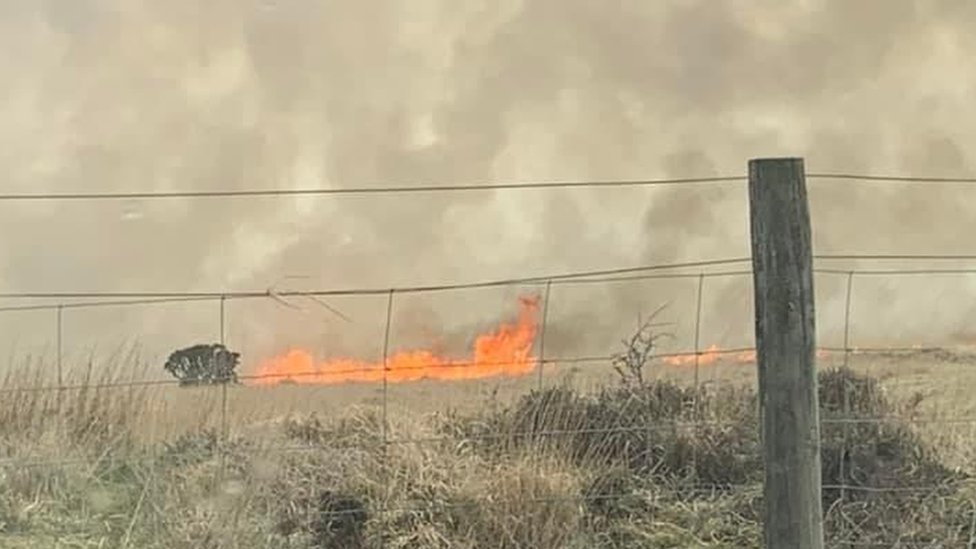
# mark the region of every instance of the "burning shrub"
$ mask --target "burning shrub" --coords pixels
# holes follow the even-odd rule
[[[211,384],[237,383],[238,379],[235,370],[239,363],[240,353],[233,352],[220,344],[198,344],[172,353],[165,364],[165,370],[178,379],[180,386],[191,386]]]

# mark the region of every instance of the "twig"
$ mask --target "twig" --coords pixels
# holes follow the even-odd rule
[[[973,511],[969,534],[969,541],[967,545],[968,549],[976,549],[976,500],[970,502],[973,504]]]
[[[150,475],[146,480],[137,503],[123,539],[122,548],[127,549],[130,543],[132,533],[137,522],[151,482],[152,482],[152,471],[150,471]]]

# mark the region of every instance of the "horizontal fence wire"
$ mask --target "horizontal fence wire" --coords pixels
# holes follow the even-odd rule
[[[938,275],[942,274],[947,275],[951,275],[976,274],[976,268],[929,268],[925,269],[814,269],[815,272],[823,274],[870,276],[897,276]]]
[[[439,444],[541,438],[539,439],[592,435],[605,435],[647,433],[672,433],[678,431],[689,431],[702,427],[728,428],[742,426],[741,421],[729,420],[668,420],[651,424],[629,425],[599,428],[519,430],[501,433],[458,434],[437,436],[392,438],[381,443],[388,446],[432,445]],[[939,419],[935,418],[928,419],[890,415],[881,417],[839,417],[825,418],[820,422],[824,425],[864,424],[943,424],[962,423],[976,426],[976,417]],[[49,466],[91,463],[89,459],[61,460],[48,460],[37,457],[0,458],[0,466],[22,465]],[[281,445],[261,448],[254,453],[271,452],[309,452],[333,449],[333,445],[308,443],[299,445]],[[861,487],[861,491],[904,491],[901,487],[885,487],[881,488]],[[825,489],[832,488],[841,489],[857,485],[841,484],[824,484]],[[918,491],[918,487],[905,487],[905,491]],[[976,482],[975,478],[968,482]]]
[[[392,445],[418,445],[457,442],[482,441],[533,438],[552,438],[584,435],[648,433],[655,432],[672,432],[676,430],[688,430],[703,426],[729,427],[739,425],[736,421],[704,420],[700,421],[688,420],[669,420],[654,424],[596,428],[562,429],[548,429],[517,431],[513,431],[505,433],[493,433],[453,435],[391,439],[386,443]]]
[[[96,458],[77,458],[41,459],[33,457],[0,458],[0,467],[45,468],[74,467],[97,467],[103,464],[149,465],[169,461],[176,463],[180,462],[179,458],[162,454],[134,456],[123,456],[103,454]],[[976,488],[976,478],[961,478],[950,482],[912,486],[875,486],[845,483],[824,483],[821,488],[826,491],[836,491],[843,490],[873,494],[912,494],[931,495],[943,493],[947,490],[958,490],[966,488]],[[761,489],[761,483],[742,484],[738,483],[706,483],[684,484],[679,481],[670,481],[660,479],[661,485],[655,487],[668,491],[668,484],[675,486],[674,492],[711,493],[720,493],[724,491]],[[285,454],[305,454],[335,448],[328,445],[304,444],[300,445],[281,445],[242,449],[235,449],[236,452],[255,457]],[[196,457],[201,458],[211,456],[201,451]]]
[[[240,381],[282,380],[294,378],[331,377],[351,376],[358,374],[377,374],[426,370],[456,369],[478,367],[533,366],[543,363],[550,365],[585,364],[590,363],[608,363],[614,359],[614,355],[602,355],[536,359],[529,359],[522,361],[491,361],[483,362],[465,361],[448,363],[440,362],[430,362],[395,368],[363,367],[328,370],[312,370],[286,373],[248,374],[237,376]],[[167,379],[66,385],[61,386],[51,385],[18,388],[0,388],[0,393],[39,392],[66,390],[105,389],[167,385],[175,386],[181,384],[179,379]],[[692,357],[705,353],[685,352],[655,354],[653,358],[669,358]],[[727,354],[749,352],[749,348],[711,351],[715,354]],[[352,382],[356,380],[340,380],[335,383]],[[209,386],[217,386],[223,384],[218,381]],[[513,379],[526,376],[509,376]],[[506,376],[499,375],[492,378]],[[365,383],[372,382],[366,379]]]
[[[348,187],[289,189],[260,189],[238,190],[110,192],[62,193],[10,193],[0,194],[0,201],[93,201],[181,199],[226,198],[253,198],[385,194],[404,194],[458,192],[479,192],[503,190],[534,190],[588,188],[641,187],[688,185],[743,182],[749,179],[743,175],[682,178],[563,181],[525,181],[470,184],[437,184],[383,185]]]
[[[186,291],[78,292],[0,292],[0,299],[26,299],[49,300],[57,299],[96,300],[67,303],[30,304],[0,307],[0,312],[118,306],[147,305],[190,302],[268,298],[348,296],[374,296],[385,295],[392,291],[397,294],[433,293],[450,291],[525,285],[563,285],[622,282],[659,279],[712,278],[752,275],[752,269],[710,272],[655,273],[657,271],[715,267],[751,263],[750,257],[731,257],[706,260],[653,264],[640,266],[590,270],[492,280],[397,287],[348,288],[332,288],[309,290],[276,290],[272,288],[262,290]],[[976,254],[816,254],[813,259],[828,261],[976,261]],[[818,268],[813,269],[814,273],[840,275],[917,275],[942,274],[975,274],[976,268],[869,269],[859,268]]]
[[[815,172],[805,174],[806,179],[819,180],[830,180],[864,182],[891,183],[927,183],[976,184],[976,177],[966,177],[916,176],[902,176],[880,175],[845,173],[819,173]]]
[[[910,549],[972,549],[976,544],[976,539],[967,532],[964,536],[960,535],[952,544],[944,540],[916,541],[903,539],[907,536],[900,536],[889,538],[883,538],[877,541],[851,540],[852,541],[843,540],[837,541],[829,546],[838,548],[850,546],[859,547],[868,547],[878,549],[899,549],[903,548]]]
[[[399,446],[482,441],[539,438],[552,438],[589,435],[603,435],[645,433],[664,433],[694,429],[698,427],[715,427],[720,428],[741,426],[743,422],[735,420],[678,420],[672,419],[637,425],[633,424],[596,428],[515,430],[508,432],[452,434],[437,436],[391,438],[383,443],[390,446]],[[921,418],[908,416],[889,415],[876,417],[829,417],[821,420],[822,425],[866,424],[959,424],[976,425],[976,416],[953,418]],[[274,451],[302,451],[325,450],[333,447],[327,444],[310,444],[294,446],[286,445],[271,447]],[[847,485],[841,484],[831,484],[824,487],[842,487]]]
[[[282,189],[236,189],[193,191],[147,191],[63,193],[0,193],[0,202],[61,201],[110,201],[143,200],[204,199],[266,198],[356,195],[385,195],[476,192],[516,190],[599,189],[635,187],[676,186],[737,183],[748,182],[748,175],[726,175],[720,176],[685,178],[597,180],[521,181],[458,184],[440,184],[422,183],[393,185],[381,184],[342,187]],[[885,183],[976,184],[976,177],[912,176],[899,176],[849,173],[812,172],[804,175],[809,180],[825,180]]]
[[[10,293],[0,295],[0,299],[101,299],[89,301],[0,306],[0,312],[22,312],[117,307],[157,305],[202,302],[216,302],[222,299],[232,300],[267,298],[350,296],[375,296],[387,293],[391,290],[370,289],[328,289],[304,291],[222,292],[208,292],[201,294],[173,292],[167,297],[144,297],[132,299],[119,298],[119,294],[77,293],[64,294]],[[748,276],[753,275],[753,270],[737,270],[698,273],[661,273],[620,276],[599,276],[586,273],[573,278],[553,279],[552,285],[572,285],[607,284],[655,280],[706,279]],[[832,275],[883,276],[954,275],[965,275],[976,274],[976,268],[884,269],[848,269],[814,268],[813,273]],[[538,278],[482,283],[478,286],[466,285],[394,289],[395,293],[433,292],[442,289],[446,291],[482,287],[529,285],[543,286],[549,280]],[[144,292],[136,295],[159,295]]]
[[[215,302],[220,300],[221,296],[192,296],[161,298],[149,298],[118,300],[109,300],[78,302],[37,304],[6,306],[0,306],[0,312],[19,312],[42,311],[61,309],[65,310],[78,309],[155,305],[203,302]]]
[[[885,538],[869,541],[853,539],[825,540],[825,547],[836,548],[862,547],[866,548],[945,549],[973,549],[974,539],[960,539],[953,544],[948,544],[945,540],[931,541],[918,541],[906,540],[903,535],[891,538]],[[760,498],[761,485],[717,490],[705,488],[699,489],[691,487],[659,487],[653,492],[643,494],[637,493],[638,497],[642,495],[654,501],[660,501],[660,494],[669,494],[677,501],[712,498],[731,493],[740,493],[745,496],[752,495],[757,502]],[[487,499],[475,499],[462,501],[439,501],[426,505],[420,504],[385,507],[370,510],[382,516],[411,514],[426,514],[474,507],[497,506],[500,501]],[[552,504],[574,503],[580,505],[589,505],[617,501],[624,499],[633,500],[636,494],[618,493],[596,494],[585,493],[569,496],[529,497],[512,498],[509,502],[533,506]],[[361,515],[362,511],[358,509],[339,509],[326,511],[316,510],[318,517],[333,520],[341,520],[346,517]],[[746,522],[745,517],[737,516],[739,522]]]
[[[515,503],[536,506],[540,505],[569,503],[584,505],[638,498],[653,502],[661,502],[663,497],[670,497],[676,502],[700,500],[734,495],[752,497],[757,503],[762,498],[762,484],[685,484],[663,481],[648,488],[642,488],[632,492],[626,491],[592,493],[587,491],[575,494],[548,496],[526,496],[506,499],[509,504]],[[383,516],[440,512],[472,507],[497,506],[500,502],[492,497],[461,500],[440,500],[423,503],[369,505],[368,510],[375,515]],[[899,538],[868,541],[853,539],[829,540],[827,547],[927,547],[944,549],[955,545],[946,545],[944,541],[936,542],[912,541]],[[361,515],[362,509],[337,509],[323,510],[312,507],[320,519],[340,520],[351,515]],[[922,495],[939,495],[949,486],[938,486],[927,489],[920,487],[918,493]],[[154,521],[169,525],[182,525],[183,518],[177,517],[158,517]],[[137,460],[115,460],[129,463],[148,462],[149,458]],[[838,490],[838,485],[827,485],[823,490]],[[78,465],[90,466],[90,462],[77,461]],[[970,547],[966,542],[961,541],[959,547]],[[861,486],[847,486],[855,492]]]
[[[652,487],[639,489],[633,492],[626,491],[593,493],[585,491],[575,494],[547,496],[527,496],[505,499],[507,503],[533,506],[566,504],[587,505],[624,500],[633,502],[635,498],[651,503],[672,500],[676,502],[691,502],[731,496],[750,497],[757,503],[762,499],[762,487],[761,483],[749,484],[684,484],[663,482]],[[409,514],[425,514],[469,508],[479,509],[488,506],[496,506],[501,503],[498,499],[486,497],[460,500],[442,500],[391,505],[387,502],[370,505],[366,508],[375,516],[388,517]],[[958,546],[947,544],[946,539],[936,542],[905,540],[904,535],[895,537],[871,535],[874,539],[868,541],[861,539],[830,539],[827,547],[917,547],[944,548]],[[323,510],[315,508],[316,516],[327,520],[340,520],[351,515],[361,515],[363,509],[335,509]],[[929,497],[943,494],[954,486],[916,487],[911,493],[919,496]],[[843,487],[852,492],[867,491],[878,494],[892,491],[853,485]],[[823,490],[837,490],[842,487],[838,485],[826,485]],[[959,547],[968,547],[967,541],[959,540]],[[163,521],[178,523],[179,517]],[[748,521],[747,517],[739,517],[743,521]]]
[[[965,261],[976,260],[976,254],[814,254],[813,259],[818,260],[868,261],[903,261],[907,262],[928,261]]]
[[[820,351],[832,353],[850,353],[853,355],[864,355],[893,353],[897,354],[904,353],[928,353],[948,350],[950,348],[930,346],[887,346],[871,347],[853,346],[849,347],[835,346],[827,346],[816,348]]]
[[[520,361],[507,360],[501,361],[428,361],[401,367],[385,369],[381,366],[368,366],[330,370],[326,369],[298,371],[285,373],[246,374],[235,376],[240,381],[284,380],[294,378],[337,377],[365,374],[374,374],[421,371],[426,370],[453,370],[478,367],[535,366],[541,363],[554,366],[595,364],[608,365],[620,355],[606,355],[574,356],[542,358],[530,358]],[[177,379],[152,379],[114,382],[32,386],[0,388],[0,394],[123,388],[159,386],[176,386],[182,383]],[[945,352],[968,357],[968,353],[944,347],[915,347],[893,346],[889,347],[817,347],[818,353],[841,354],[848,353],[854,356]],[[663,360],[680,358],[737,356],[742,360],[755,361],[756,347],[737,347],[720,349],[703,349],[699,351],[682,351],[650,354],[647,358],[651,360]],[[505,378],[514,380],[526,377],[527,373],[522,375],[511,375],[499,374],[488,379]],[[338,379],[333,383],[324,383],[320,385],[351,383],[358,381]],[[194,387],[221,386],[222,382],[218,380],[211,384],[201,384]],[[680,364],[669,367],[679,370],[690,365]],[[370,383],[374,380],[362,380],[363,383]],[[976,356],[976,348],[971,352]]]
[[[424,293],[524,285],[542,285],[585,278],[644,273],[653,271],[711,267],[751,262],[749,257],[727,258],[643,265],[643,266],[578,271],[526,277],[433,285],[338,289],[308,290],[304,291],[267,289],[259,291],[210,291],[188,292],[0,292],[0,299],[108,299],[133,300],[142,299],[153,300],[181,298],[218,299],[234,299],[319,296],[388,295],[391,291],[397,294]]]
[[[450,370],[479,367],[535,366],[541,363],[548,365],[593,364],[591,363],[608,364],[619,355],[605,355],[554,357],[544,359],[538,358],[530,358],[520,361],[507,360],[501,361],[429,361],[396,368],[384,368],[380,366],[370,366],[329,370],[311,370],[283,373],[255,374],[247,374],[236,376],[239,381],[254,381],[297,378],[328,377],[350,376],[360,374],[375,374],[405,372],[428,370]],[[54,385],[0,389],[0,393],[35,392],[66,390],[102,389],[165,385],[179,385],[181,380],[173,379],[164,380],[143,380],[119,382],[77,384],[60,386]],[[647,359],[654,360],[674,358],[692,358],[696,356],[724,356],[755,352],[755,347],[740,347],[736,348],[660,353],[649,354]],[[504,377],[517,379],[528,375],[510,376],[500,374],[491,378]],[[218,381],[210,385],[216,386],[223,384]],[[340,379],[337,383],[346,382]]]

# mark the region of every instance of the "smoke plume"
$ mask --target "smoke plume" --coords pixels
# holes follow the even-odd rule
[[[141,191],[327,187],[744,175],[748,158],[787,155],[805,156],[809,171],[963,175],[974,172],[976,73],[972,66],[976,4],[966,0],[754,1],[427,0],[354,2],[289,0],[0,0],[0,164],[3,192]],[[159,291],[386,286],[489,279],[749,254],[744,184],[671,188],[488,192],[433,195],[101,202],[0,203],[0,288],[11,291]],[[891,186],[820,180],[809,182],[818,253],[972,253],[974,189],[958,186]],[[683,347],[691,341],[696,281],[554,288],[549,349],[557,353],[596,353],[665,301]],[[386,305],[380,298],[330,300],[353,320],[348,324],[313,303],[235,302],[228,305],[228,334],[254,358],[300,343],[327,352],[376,354]],[[966,299],[976,285],[960,278],[857,280],[856,331],[863,341],[903,342],[963,338],[976,307]],[[164,348],[217,337],[216,303],[104,311],[71,311],[66,318],[66,344],[76,347],[127,337]],[[396,304],[395,342],[407,344],[445,333],[450,347],[514,309],[516,289],[404,298]],[[708,280],[705,295],[705,340],[731,346],[750,344],[750,280]],[[51,341],[51,313],[8,313],[0,321],[8,344],[24,348]],[[822,337],[836,345],[842,318],[844,280],[818,279]]]

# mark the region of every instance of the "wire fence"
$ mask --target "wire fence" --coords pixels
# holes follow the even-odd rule
[[[294,298],[310,298],[372,296],[385,300],[380,361],[370,366],[243,374],[237,378],[246,385],[285,380],[312,387],[324,377],[330,386],[358,380],[380,386],[379,442],[385,460],[389,449],[411,445],[437,446],[520,439],[542,440],[601,435],[686,431],[698,436],[702,430],[740,427],[742,421],[709,417],[698,400],[709,383],[732,384],[733,379],[703,379],[707,360],[752,363],[756,350],[752,345],[718,349],[707,346],[702,327],[706,316],[704,294],[712,280],[751,276],[750,258],[732,258],[542,275],[520,278],[393,288],[352,288],[342,289],[188,292],[0,292],[2,300],[45,300],[0,307],[0,313],[11,315],[32,312],[51,312],[51,328],[56,347],[56,382],[31,385],[0,386],[0,398],[35,393],[56,393],[57,417],[62,417],[70,392],[178,387],[177,379],[114,380],[72,382],[66,372],[64,341],[70,332],[70,316],[74,311],[197,303],[214,305],[219,343],[227,344],[228,304],[248,300],[277,302]],[[666,370],[669,359],[680,359],[674,369],[685,373],[695,399],[690,416],[652,423],[570,428],[537,425],[525,430],[419,435],[398,432],[391,405],[396,404],[395,375],[411,371],[450,371],[462,379],[470,369],[517,366],[519,392],[552,390],[559,371],[568,366],[601,368],[601,381],[613,375],[611,366],[617,354],[559,355],[554,352],[551,311],[554,287],[600,285],[684,279],[694,284],[691,348],[669,352],[655,351],[646,358]],[[391,339],[398,300],[408,295],[529,286],[541,296],[533,353],[518,360],[422,360],[392,368],[391,359],[398,350]],[[976,274],[976,268],[939,268],[938,263],[976,261],[976,255],[824,255],[817,255],[816,274],[840,280],[843,290],[842,344],[817,349],[824,362],[850,369],[857,357],[905,355],[909,357],[945,351],[942,346],[859,346],[854,331],[854,301],[859,281],[872,277],[893,277]],[[976,426],[976,415],[928,416],[914,412],[864,416],[855,410],[856,387],[845,385],[841,411],[824,417],[821,425],[842,430],[835,478],[824,478],[823,490],[837,492],[841,501],[853,493],[924,496],[974,488],[974,479],[962,474],[949,483],[935,483],[870,485],[858,481],[849,463],[859,426],[907,425],[920,430],[929,426]],[[474,190],[466,185],[315,190],[184,193],[115,193],[64,195],[0,195],[0,200],[57,200],[251,197],[296,194],[324,194]],[[220,461],[220,475],[226,474],[228,456],[243,450],[235,439],[233,423],[235,389],[224,383],[212,389],[218,391],[216,452]],[[475,190],[693,184],[745,181],[744,176],[701,179],[529,184],[518,183],[480,186]],[[972,547],[973,535],[968,543],[888,539],[862,533],[852,524],[833,543],[839,547]],[[683,498],[740,492],[759,497],[759,484],[681,482],[661,489]],[[25,469],[92,466],[92,457],[0,455],[0,468]],[[863,176],[843,174],[810,174],[811,179],[854,180],[899,183],[976,183],[976,179]],[[253,454],[315,453],[330,448],[327,443],[276,443],[245,448]],[[911,263],[910,268],[841,268],[819,265],[837,262],[887,262]],[[580,503],[625,497],[619,493],[583,493],[570,498]],[[377,512],[392,514],[423,510],[424,506],[383,505]],[[135,462],[156,463],[161,457],[154,451],[149,454],[119,458]],[[544,504],[549,498],[531,498],[526,502]],[[720,367],[708,364],[709,373],[721,372]],[[437,391],[451,391],[452,384],[443,384]],[[166,421],[163,416],[146,421]]]
[[[536,441],[562,438],[681,431],[694,435],[702,428],[735,428],[740,421],[706,418],[696,402],[694,413],[689,418],[643,425],[624,425],[595,428],[548,428],[544,426],[521,431],[417,436],[395,432],[390,426],[391,376],[413,370],[429,371],[448,370],[462,375],[467,369],[512,366],[512,360],[490,361],[463,360],[418,362],[392,370],[388,364],[393,348],[390,341],[397,297],[414,293],[445,292],[487,287],[528,285],[541,294],[537,354],[524,360],[532,362],[532,369],[522,369],[523,389],[545,390],[558,369],[569,366],[601,368],[605,373],[616,355],[610,354],[554,356],[547,354],[546,337],[552,320],[547,316],[554,286],[612,284],[637,281],[686,280],[693,284],[693,348],[671,352],[656,351],[647,357],[656,363],[681,358],[678,370],[690,368],[695,395],[708,383],[703,379],[704,361],[728,359],[747,363],[755,357],[754,346],[715,349],[706,347],[701,328],[706,313],[703,296],[710,280],[751,275],[750,269],[685,272],[657,272],[662,270],[725,266],[746,261],[739,259],[652,266],[616,276],[606,271],[564,274],[560,276],[383,290],[341,290],[356,295],[385,296],[381,366],[340,368],[327,371],[331,384],[371,374],[370,382],[381,383],[381,443],[384,448],[411,445],[455,445],[524,439]],[[31,386],[3,386],[0,395],[32,393],[57,393],[59,411],[71,392],[180,386],[177,379],[120,380],[70,383],[62,370],[63,339],[71,326],[64,323],[68,312],[77,310],[204,302],[215,306],[219,341],[225,344],[228,301],[262,299],[270,300],[309,295],[335,295],[335,289],[295,292],[271,292],[267,294],[227,294],[105,299],[22,305],[0,309],[5,314],[44,310],[52,315],[52,334],[57,342],[57,382]],[[848,367],[855,357],[904,355],[915,356],[942,351],[939,347],[900,346],[860,347],[851,332],[854,321],[853,300],[859,277],[922,275],[948,272],[937,268],[885,269],[851,269],[817,268],[816,273],[843,281],[843,344],[817,348],[822,360]],[[852,413],[850,398],[845,398],[842,414],[823,418],[822,426],[848,430],[864,425],[888,425],[894,423],[923,427],[929,425],[976,425],[976,416],[922,417],[915,415],[891,415],[865,417]],[[844,498],[854,493],[885,494],[944,494],[947,485],[901,486],[872,486],[851,482],[840,458],[841,469],[837,479],[825,479],[824,490],[839,491]],[[91,458],[61,459],[39,456],[0,457],[0,467],[43,468],[91,465]],[[322,369],[315,370],[244,374],[238,377],[243,384],[288,380],[302,384],[306,377],[312,384],[323,377]],[[671,490],[679,496],[756,491],[756,484],[684,484]],[[226,383],[213,389],[219,391],[218,421],[221,444],[231,444],[231,389]],[[257,455],[318,452],[328,448],[325,444],[291,444],[250,448]],[[946,259],[959,260],[959,256],[921,257],[897,256],[898,260],[920,263]],[[580,494],[579,502],[623,496]],[[841,256],[840,260],[885,260],[876,256]],[[407,513],[412,509],[394,506],[383,509],[383,513]],[[976,269],[951,269],[948,274],[976,274]],[[969,479],[959,479],[952,489],[972,486]],[[153,455],[133,459],[149,464],[159,456]],[[844,545],[859,546],[854,539]],[[723,383],[729,380],[718,379],[711,382]],[[440,390],[450,391],[450,384]]]

